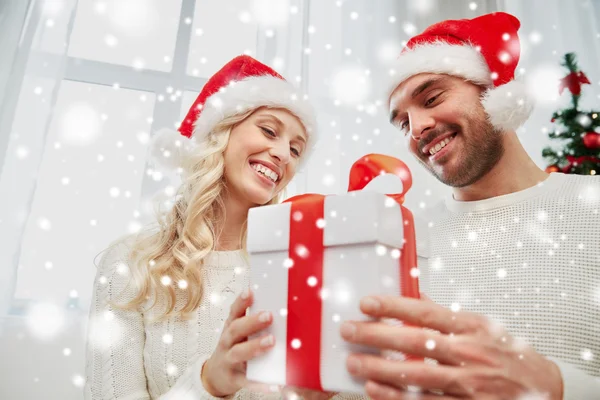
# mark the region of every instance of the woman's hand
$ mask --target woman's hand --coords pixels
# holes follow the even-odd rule
[[[233,394],[242,388],[248,386],[249,382],[246,378],[246,362],[260,355],[273,348],[275,341],[273,335],[266,335],[248,340],[248,336],[255,334],[271,325],[273,318],[269,312],[264,312],[254,315],[245,316],[246,309],[253,303],[253,297],[251,291],[247,288],[232,304],[229,317],[225,324],[215,351],[205,363],[201,372],[202,383],[207,391],[213,396],[222,397]]]
[[[330,399],[338,393],[332,392],[326,392],[318,391],[302,388],[289,386],[285,386],[282,391],[282,395],[283,399],[288,400],[326,400]]]

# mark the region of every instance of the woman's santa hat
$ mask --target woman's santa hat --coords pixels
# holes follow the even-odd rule
[[[533,99],[528,94],[524,83],[513,79],[520,55],[520,44],[517,32],[520,26],[520,21],[512,15],[502,12],[496,12],[471,19],[443,21],[430,26],[422,33],[410,39],[397,60],[392,86],[388,92],[390,96],[399,85],[411,76],[422,73],[446,74],[463,78],[487,89],[482,96],[482,103],[492,125],[502,131],[514,131],[527,120],[533,109]]]
[[[226,117],[263,107],[279,108],[286,109],[298,118],[304,126],[308,138],[305,152],[302,156],[302,160],[307,159],[317,140],[317,134],[315,113],[306,96],[302,95],[296,88],[270,67],[247,55],[241,55],[231,60],[210,78],[189,110],[178,131],[163,129],[155,134],[151,147],[152,158],[163,167],[175,168],[180,166],[181,158],[198,143],[207,138],[215,126]]]

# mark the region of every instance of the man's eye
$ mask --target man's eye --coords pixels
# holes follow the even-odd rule
[[[432,97],[426,101],[425,105],[428,106],[432,104],[437,99],[439,95],[437,96]]]
[[[401,130],[402,129],[406,129],[408,126],[408,121],[402,121],[400,125]]]

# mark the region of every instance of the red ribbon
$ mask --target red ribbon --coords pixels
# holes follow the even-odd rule
[[[323,262],[323,229],[318,227],[316,222],[324,217],[324,205],[325,195],[307,194],[287,200],[291,201],[289,258],[294,262],[288,270],[288,295],[287,304],[288,308],[287,323],[286,384],[294,386],[304,387],[316,390],[322,390],[320,378],[321,330],[321,315],[322,305],[320,295],[322,284]],[[312,287],[308,285],[309,279],[316,284]]]
[[[322,302],[320,294],[322,287],[323,263],[323,225],[317,222],[324,217],[324,206],[325,196],[317,194],[304,194],[290,198],[285,202],[291,202],[289,256],[293,263],[288,270],[287,329],[286,384],[322,391],[320,376],[321,342],[321,324]],[[362,190],[372,179],[382,174],[391,173],[397,175],[403,183],[403,189],[401,193],[386,195],[397,201],[400,205],[404,219],[404,235],[405,241],[399,262],[401,285],[401,294],[408,297],[419,298],[418,279],[411,276],[411,271],[417,264],[413,214],[403,206],[404,196],[412,185],[412,177],[409,169],[403,162],[395,158],[379,154],[369,154],[356,161],[351,168],[348,191]]]
[[[581,84],[589,84],[591,83],[587,77],[583,72],[579,71],[580,72],[573,72],[566,76],[560,80],[559,90],[559,94],[563,94],[562,93],[566,86],[573,95],[580,95],[581,91]]]
[[[348,192],[364,189],[363,188],[377,176],[390,173],[399,177],[403,186],[402,192],[394,194],[387,194],[387,196],[393,198],[400,205],[404,222],[404,235],[405,243],[401,251],[400,264],[401,292],[402,296],[420,299],[420,293],[418,284],[418,280],[411,276],[411,270],[417,266],[416,241],[414,230],[414,217],[410,210],[403,206],[404,197],[412,185],[412,176],[408,167],[405,163],[396,158],[380,154],[369,154],[356,161],[351,168]]]

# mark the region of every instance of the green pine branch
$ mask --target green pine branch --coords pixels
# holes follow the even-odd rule
[[[562,169],[562,168],[570,164],[566,156],[580,157],[585,156],[590,156],[600,158],[600,151],[597,149],[590,149],[585,146],[583,142],[583,135],[589,132],[600,132],[600,111],[580,111],[578,108],[580,96],[571,94],[571,106],[565,109],[559,110],[553,113],[552,118],[558,129],[548,133],[548,137],[552,140],[560,141],[561,146],[559,150],[551,147],[547,147],[542,150],[542,156],[549,165],[555,165]],[[569,173],[590,175],[593,171],[600,175],[600,163],[588,161],[571,167]],[[566,53],[561,64],[568,69],[569,73],[578,73],[579,69],[577,63],[575,53]],[[589,124],[582,124],[580,118],[587,116]]]

